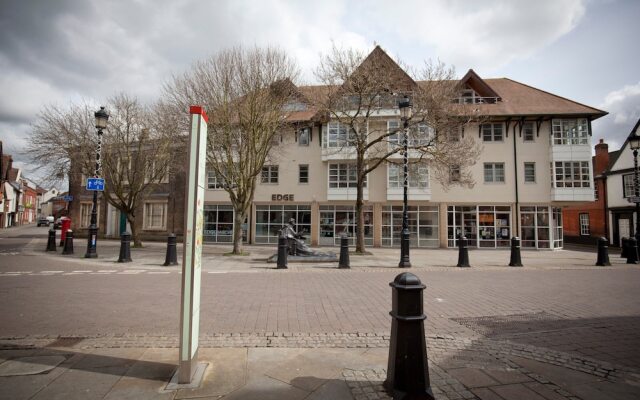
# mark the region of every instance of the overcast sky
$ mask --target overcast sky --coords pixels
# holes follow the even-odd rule
[[[63,105],[83,99],[99,103],[117,91],[126,91],[150,102],[159,94],[162,83],[174,74],[184,71],[193,62],[232,45],[277,45],[290,52],[300,66],[305,83],[314,83],[313,70],[321,53],[326,53],[333,42],[342,47],[355,47],[369,52],[378,43],[393,57],[417,68],[427,59],[439,59],[455,67],[460,77],[471,67],[483,78],[507,77],[611,113],[593,123],[594,142],[604,137],[613,151],[620,146],[640,115],[640,1],[632,0],[453,0],[353,1],[339,0],[305,1],[234,0],[228,1],[156,0],[101,1],[93,0],[0,0],[0,138],[19,166],[24,166],[23,150],[32,123],[40,110],[50,104]]]

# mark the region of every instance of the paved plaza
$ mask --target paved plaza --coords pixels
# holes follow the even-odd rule
[[[132,249],[133,263],[117,264],[118,242],[101,240],[98,244],[99,259],[84,260],[85,240],[76,239],[74,256],[46,253],[46,228],[27,227],[2,231],[0,241],[0,399],[98,398],[317,399],[388,399],[382,387],[386,374],[390,328],[391,290],[389,284],[400,271],[397,267],[398,249],[369,249],[369,255],[351,255],[351,270],[339,270],[335,264],[290,264],[286,271],[264,261],[275,252],[275,247],[247,246],[248,256],[227,256],[230,246],[206,245],[204,255],[200,333],[200,361],[209,363],[200,389],[165,390],[177,363],[180,266],[163,267],[165,244],[147,242],[144,249]],[[425,285],[424,302],[431,383],[436,399],[637,399],[640,392],[640,265],[628,265],[612,250],[610,267],[595,267],[595,249],[581,248],[557,251],[522,251],[523,267],[508,267],[508,250],[471,250],[471,269],[456,268],[457,251],[441,249],[411,249],[411,270]]]

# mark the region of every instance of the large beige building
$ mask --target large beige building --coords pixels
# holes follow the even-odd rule
[[[546,249],[561,248],[563,244],[561,207],[576,202],[592,201],[594,197],[591,158],[591,121],[606,114],[602,111],[506,78],[483,79],[471,70],[461,80],[463,90],[455,101],[474,105],[484,121],[466,127],[463,134],[471,136],[482,149],[480,159],[471,169],[475,182],[474,188],[451,187],[446,189],[429,174],[427,165],[410,173],[409,213],[412,247],[454,247],[458,233],[464,233],[473,247],[508,247],[511,236],[521,236],[523,247]],[[299,231],[306,231],[311,245],[338,245],[340,231],[347,229],[352,235],[355,229],[355,183],[353,179],[353,151],[335,151],[336,143],[345,132],[336,121],[318,116],[314,108],[304,101],[297,102],[291,119],[296,122],[278,136],[276,161],[264,167],[246,226],[246,241],[253,243],[276,243],[278,231],[289,218],[296,218]],[[365,193],[365,243],[369,246],[399,246],[402,217],[402,168],[392,164],[384,164],[368,175]],[[212,171],[208,173],[205,212],[205,240],[212,242],[232,241],[233,211],[226,192]],[[400,124],[399,109],[391,108],[378,113],[372,122],[394,129]],[[307,86],[298,88],[303,97],[316,91],[319,87]],[[372,54],[381,57],[388,57],[378,46]]]

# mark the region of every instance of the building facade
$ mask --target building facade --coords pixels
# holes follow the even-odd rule
[[[608,223],[611,228],[609,236],[610,243],[616,246],[620,246],[622,237],[635,236],[637,229],[638,217],[635,212],[636,208],[636,204],[632,202],[634,197],[638,196],[634,182],[634,156],[628,138],[614,158],[612,156],[610,172],[607,175],[607,185]],[[632,130],[629,136],[640,135],[640,118]]]
[[[477,106],[476,110],[484,117],[482,123],[468,125],[461,134],[470,135],[483,150],[479,160],[471,169],[476,183],[474,188],[444,187],[430,175],[428,163],[409,173],[409,223],[412,247],[455,247],[457,235],[462,233],[468,238],[470,247],[487,248],[508,247],[511,236],[521,236],[523,248],[554,249],[563,247],[563,230],[562,207],[595,199],[591,150],[591,121],[607,113],[506,78],[484,80],[471,70],[461,81],[463,92],[456,101]],[[264,167],[257,186],[254,203],[244,229],[246,241],[258,244],[276,244],[279,230],[288,219],[295,218],[298,231],[306,232],[311,245],[339,245],[339,233],[346,230],[354,242],[355,212],[354,152],[331,150],[346,132],[335,120],[319,118],[310,102],[296,104],[299,115],[294,124],[280,133],[277,143],[277,160]],[[402,220],[402,169],[393,164],[383,164],[368,175],[365,191],[364,233],[366,246],[399,246]],[[204,240],[217,243],[231,242],[233,235],[233,210],[223,186],[213,171],[208,171],[207,182]],[[399,110],[391,108],[380,112],[370,123],[396,129],[400,123]],[[305,86],[298,88],[303,95],[313,92],[316,88]],[[380,57],[389,57],[378,47],[373,51]]]
[[[469,123],[458,135],[471,138],[482,150],[479,160],[470,168],[476,184],[471,188],[441,184],[429,168],[428,162],[415,164],[409,171],[408,209],[411,246],[423,248],[456,247],[459,233],[468,237],[470,248],[507,248],[511,237],[520,236],[523,248],[554,249],[563,247],[563,207],[594,200],[594,181],[591,151],[591,121],[607,114],[602,111],[506,78],[483,79],[471,70],[459,81],[463,91],[451,102],[472,105],[481,122]],[[271,160],[263,168],[258,180],[253,203],[243,228],[243,237],[246,243],[275,245],[282,225],[291,218],[296,220],[298,232],[305,233],[308,243],[315,246],[339,246],[340,234],[346,231],[354,244],[356,230],[354,153],[348,148],[338,148],[348,133],[340,123],[319,112],[313,105],[323,87],[300,86],[286,126],[275,138]],[[364,195],[364,233],[366,246],[399,247],[402,222],[403,171],[398,163],[384,163],[368,175]],[[136,214],[142,239],[165,238],[171,231],[181,236],[184,222],[184,173],[175,171],[166,184],[160,184],[144,197]],[[207,173],[204,212],[204,242],[229,244],[233,239],[234,212],[223,180],[210,169]],[[91,193],[85,190],[79,174],[70,177],[70,193],[74,199],[69,208],[74,228],[80,236],[86,235],[91,211]],[[117,237],[128,226],[120,212],[100,199],[98,208],[100,236]],[[385,130],[397,130],[401,123],[399,108],[380,109],[369,121],[370,126]],[[382,49],[376,47],[370,56],[386,58],[393,71],[384,72],[409,77]],[[429,127],[418,128],[426,135],[439,134]],[[456,181],[456,172],[454,167],[448,179]],[[391,161],[398,161],[402,156],[394,155]],[[421,86],[425,82],[411,82]]]

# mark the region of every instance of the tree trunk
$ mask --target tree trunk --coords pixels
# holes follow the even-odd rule
[[[133,247],[136,248],[140,248],[142,247],[142,243],[138,236],[137,231],[137,229],[135,224],[135,220],[132,216],[131,218],[131,213],[127,213],[127,221],[129,222],[131,231],[131,240],[133,243]]]
[[[243,250],[242,229],[242,225],[246,217],[246,211],[242,210],[238,210],[234,209],[234,219],[233,242],[233,249],[232,254],[242,255]]]
[[[355,251],[358,253],[364,253],[365,249],[364,242],[364,227],[363,204],[363,187],[364,181],[361,179],[359,179],[357,185],[357,193],[355,209],[356,219],[356,247]]]

